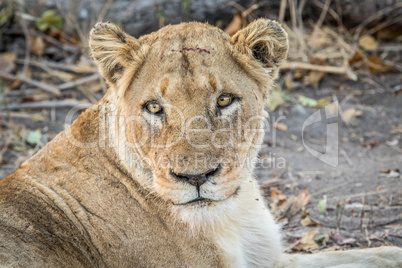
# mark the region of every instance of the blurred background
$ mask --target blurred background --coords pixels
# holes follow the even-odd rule
[[[266,108],[271,114],[266,127],[266,135],[256,171],[265,198],[276,218],[284,228],[287,251],[315,251],[393,245],[402,246],[402,41],[402,2],[395,0],[367,0],[363,1],[343,0],[272,0],[268,1],[184,0],[160,0],[146,1],[114,0],[0,0],[0,179],[11,173],[24,161],[65,128],[65,117],[69,110],[78,104],[85,108],[98,101],[108,88],[88,54],[87,41],[89,31],[97,21],[110,21],[119,25],[127,32],[136,37],[152,32],[166,25],[189,21],[207,22],[220,28],[231,35],[257,18],[264,17],[279,21],[290,35],[290,53],[287,61],[281,68],[280,78],[272,89]],[[328,143],[333,144],[338,141],[331,166],[319,156],[313,156],[308,148],[325,155]],[[304,125],[307,118],[318,111],[322,119],[314,124]],[[337,127],[336,133],[328,133],[330,123]]]

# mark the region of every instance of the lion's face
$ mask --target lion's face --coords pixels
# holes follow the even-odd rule
[[[192,23],[166,27],[155,33],[137,40],[123,32],[112,24],[98,24],[91,33],[91,46],[94,57],[100,66],[100,70],[111,86],[116,102],[117,114],[123,118],[119,122],[119,131],[124,133],[125,148],[137,157],[125,157],[125,162],[130,160],[140,161],[142,167],[150,171],[151,176],[144,186],[151,187],[160,197],[177,209],[195,209],[219,206],[237,195],[246,179],[250,177],[252,170],[251,165],[263,137],[264,117],[264,103],[267,96],[267,90],[277,73],[277,68],[287,55],[287,38],[283,30],[275,23],[265,20],[259,20],[231,38],[220,30],[205,24]]]

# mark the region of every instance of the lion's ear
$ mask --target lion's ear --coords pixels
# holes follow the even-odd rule
[[[126,68],[132,64],[135,57],[135,53],[140,46],[139,41],[133,37],[127,34],[121,29],[112,23],[97,23],[91,31],[90,36],[89,44],[92,56],[99,68],[100,72],[106,81],[114,85],[120,79]]]
[[[258,19],[243,29],[237,32],[231,39],[231,43],[236,46],[239,51],[252,57],[262,63],[265,68],[277,68],[284,62],[287,56],[289,47],[287,34],[281,26],[276,22],[266,19]]]

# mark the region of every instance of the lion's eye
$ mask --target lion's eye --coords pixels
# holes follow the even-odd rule
[[[153,114],[157,114],[161,112],[162,111],[162,107],[158,102],[152,101],[154,102],[150,102],[146,104],[146,108],[149,112]]]
[[[228,106],[232,103],[233,99],[233,97],[227,94],[222,94],[224,95],[219,96],[217,102],[218,106],[224,108],[222,107],[226,107]]]

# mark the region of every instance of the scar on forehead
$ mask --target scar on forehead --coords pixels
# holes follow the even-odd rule
[[[201,53],[203,52],[209,54],[210,54],[210,51],[202,48],[197,47],[195,48],[191,48],[183,47],[183,49],[181,50],[175,50],[173,49],[170,51],[174,52],[178,52],[182,53],[184,51],[192,51]]]
[[[167,88],[168,88],[169,84],[169,82],[168,78],[164,78],[160,81],[159,88],[162,96],[164,96]]]
[[[213,91],[216,92],[218,89],[218,83],[216,78],[213,74],[209,74],[208,77],[208,81]]]

